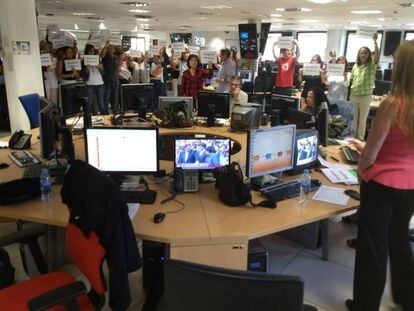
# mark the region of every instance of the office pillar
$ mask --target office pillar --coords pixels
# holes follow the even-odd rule
[[[35,0],[0,0],[0,31],[3,48],[2,53],[4,64],[4,69],[8,106],[12,131],[19,129],[30,130],[30,124],[27,116],[23,108],[18,99],[19,96],[34,93],[44,96],[44,91],[40,60],[38,33],[35,6]]]

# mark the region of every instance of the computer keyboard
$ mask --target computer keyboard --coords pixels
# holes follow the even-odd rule
[[[121,191],[121,195],[126,203],[137,203],[148,204],[152,204],[156,201],[157,191],[155,190],[147,190],[143,191]]]
[[[20,167],[23,167],[38,163],[40,162],[35,156],[28,151],[26,150],[14,150],[16,151],[11,151],[9,154],[10,159],[17,165]]]
[[[26,167],[23,173],[23,178],[27,178],[40,177],[41,171],[43,167],[40,163],[35,163],[37,164],[32,164]]]
[[[261,189],[261,193],[268,197],[273,199],[276,201],[280,201],[298,196],[299,196],[300,192],[300,184],[299,180],[294,180]],[[310,191],[316,191],[320,185],[311,181],[311,187]]]
[[[353,149],[348,146],[344,146],[342,147],[341,148],[342,152],[345,157],[347,162],[353,164],[357,164],[359,159],[359,152]]]

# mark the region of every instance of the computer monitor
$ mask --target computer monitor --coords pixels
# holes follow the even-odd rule
[[[318,154],[318,147],[319,143],[318,138],[318,131],[310,129],[304,130],[296,130],[296,139],[294,155],[293,169],[289,173],[293,175],[301,173],[304,169],[313,166],[317,160]]]
[[[194,108],[193,102],[193,98],[191,97],[177,96],[159,96],[158,99],[158,109],[162,109],[171,106],[184,103],[186,113],[186,117],[190,120],[192,120],[192,115]]]
[[[124,128],[102,127],[100,128],[90,128],[86,129],[86,158],[88,163],[102,171],[112,174],[149,174],[157,172],[159,169],[158,144],[158,128]]]
[[[300,106],[300,98],[296,97],[286,96],[277,94],[273,94],[271,98],[271,110],[280,109],[292,108],[298,110]]]
[[[88,102],[88,96],[85,82],[70,82],[59,85],[59,105],[62,116],[67,117],[72,116],[84,110],[84,108]]]
[[[391,81],[389,81],[375,80],[374,88],[373,91],[373,95],[380,96],[386,95],[390,92],[391,86]]]
[[[248,132],[247,147],[246,170],[246,175],[251,179],[259,178],[269,174],[277,173],[289,170],[293,168],[294,153],[295,145],[295,139],[296,125],[286,125],[267,128],[256,129]],[[261,186],[265,184],[262,179],[261,181],[251,181]]]
[[[138,112],[139,116],[144,119],[146,112],[152,112],[154,108],[154,98],[153,83],[146,83],[144,84],[121,84],[121,110],[124,112],[131,111]]]
[[[384,69],[383,80],[386,81],[392,81],[392,69]]]
[[[230,100],[230,93],[224,93],[210,92],[200,91],[198,94],[198,116],[205,117],[207,118],[207,126],[214,126],[215,122],[215,118],[229,118]]]
[[[318,131],[319,138],[319,142],[322,146],[326,147],[328,144],[328,137],[329,117],[329,112],[328,107],[326,102],[325,102],[321,104],[321,105],[318,109],[318,111],[316,121],[316,127]]]
[[[230,126],[232,130],[249,130],[254,129],[260,127],[262,111],[262,107],[260,104],[249,103],[242,105],[235,105],[231,115],[231,122]]]
[[[184,169],[185,170],[197,170],[208,171],[220,166],[224,166],[230,164],[230,138],[177,138],[174,145],[175,155],[175,167]]]
[[[305,129],[309,128],[314,125],[315,125],[313,119],[314,119],[311,114],[304,112],[303,111],[291,108],[286,109],[282,111],[282,116],[283,124],[295,124],[297,129]]]
[[[241,80],[242,80],[242,84],[247,83],[245,82],[252,83],[253,83],[254,74],[254,70],[252,69],[241,69],[237,70],[237,75],[240,76]]]

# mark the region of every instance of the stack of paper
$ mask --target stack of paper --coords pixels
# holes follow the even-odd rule
[[[348,201],[349,197],[345,194],[344,193],[344,189],[333,187],[326,186],[322,185],[318,190],[313,197],[313,199],[330,203],[342,205],[346,205]]]
[[[324,173],[324,174],[329,180],[330,182],[335,183],[340,183],[342,182],[348,185],[352,185],[360,183],[359,182],[357,176],[352,173],[352,170],[340,168],[324,168],[320,170]]]

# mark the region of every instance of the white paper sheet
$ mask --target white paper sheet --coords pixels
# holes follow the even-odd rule
[[[335,183],[340,183],[342,182],[348,185],[352,185],[357,184],[359,183],[357,177],[350,172],[350,171],[346,169],[336,168],[324,168],[320,170],[324,173],[324,174],[329,180],[330,182]]]
[[[321,165],[326,167],[328,168],[345,169],[351,169],[351,167],[349,165],[336,163],[329,162],[325,160],[320,156],[318,156],[318,159]]]
[[[9,146],[9,145],[8,141],[0,141],[0,148],[5,148]]]
[[[320,75],[320,64],[306,63],[304,63],[303,66],[303,76],[316,76]]]
[[[140,204],[138,203],[127,203],[128,209],[129,218],[132,220],[133,220],[138,211],[138,210],[140,206]]]
[[[349,197],[345,194],[344,193],[344,189],[322,185],[317,191],[313,197],[314,200],[316,200],[330,203],[342,205],[346,205],[349,199]]]
[[[360,38],[373,39],[373,35],[377,32],[377,28],[368,26],[358,26],[357,28],[356,37]]]
[[[291,36],[281,36],[283,37],[279,37],[277,44],[278,48],[283,49],[291,49],[292,47],[293,37]]]
[[[65,67],[66,71],[79,70],[81,70],[81,60],[79,59],[72,59],[68,60],[64,60]]]
[[[85,65],[98,66],[99,64],[99,55],[84,55],[84,63]]]
[[[47,53],[45,54],[41,54],[41,58],[40,56],[41,62],[41,66],[52,66],[52,61],[51,54]]]
[[[201,55],[201,60],[200,60],[202,64],[208,64],[209,62],[216,63],[217,61],[217,51],[213,50],[202,50],[200,51]]]

